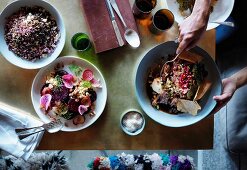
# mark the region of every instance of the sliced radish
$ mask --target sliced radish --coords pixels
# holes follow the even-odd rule
[[[91,82],[93,87],[100,88],[101,88],[100,80],[98,80],[94,78],[89,82]]]
[[[75,77],[71,74],[65,74],[67,75],[63,75],[62,78],[64,84],[66,88],[73,88],[73,85],[75,81]]]
[[[78,112],[81,114],[79,115],[83,115],[88,109],[89,108],[83,105],[80,105],[78,108]]]
[[[48,110],[49,107],[51,102],[52,96],[50,94],[47,94],[43,95],[40,99],[40,106],[41,108],[45,108],[45,110]]]
[[[82,75],[83,80],[90,81],[94,78],[93,71],[89,69],[88,69],[84,70],[84,71]]]

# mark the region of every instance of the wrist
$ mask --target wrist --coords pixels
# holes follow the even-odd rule
[[[195,9],[197,10],[193,10],[193,13],[192,11],[191,15],[199,20],[201,20],[205,22],[208,22],[209,16],[209,12],[208,11],[204,9],[205,10]]]
[[[231,82],[235,89],[235,90],[239,88],[241,85],[239,84],[238,77],[233,75],[234,76],[231,76],[228,78],[230,82]]]
[[[242,69],[231,76],[230,77],[234,82],[235,80],[236,87],[237,89],[245,85],[246,83],[247,85],[247,74],[246,76],[247,71],[247,67],[246,67]]]

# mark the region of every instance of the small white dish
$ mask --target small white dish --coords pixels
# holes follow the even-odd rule
[[[100,116],[102,114],[106,104],[107,96],[107,90],[106,83],[103,76],[99,70],[92,64],[86,60],[77,57],[69,56],[63,56],[65,57],[60,57],[53,62],[49,65],[41,69],[34,78],[31,90],[31,97],[33,106],[36,112],[42,121],[48,124],[51,120],[44,112],[40,107],[40,91],[46,80],[46,76],[50,75],[51,72],[53,72],[55,67],[59,64],[60,66],[63,65],[65,70],[70,73],[68,66],[72,64],[74,64],[83,68],[84,69],[88,69],[92,70],[95,77],[96,78],[100,80],[100,84],[102,87],[97,89],[96,91],[97,95],[97,99],[95,102],[95,110],[94,108],[95,115],[91,117],[88,115],[85,116],[85,122],[82,124],[75,125],[74,126],[72,118],[71,120],[67,120],[61,117],[61,121],[65,122],[65,126],[60,130],[65,131],[76,131],[84,129],[93,124]]]
[[[37,69],[45,66],[49,64],[55,60],[58,57],[62,50],[65,44],[65,40],[66,34],[64,23],[62,17],[56,8],[49,3],[45,1],[41,0],[17,0],[7,5],[3,11],[1,12],[0,19],[0,51],[3,56],[11,63],[19,67],[27,69]],[[8,46],[4,38],[5,31],[4,30],[6,19],[8,17],[12,15],[13,13],[18,11],[21,7],[25,7],[26,6],[38,6],[42,7],[48,11],[55,19],[59,28],[60,32],[60,37],[57,46],[52,54],[51,54],[46,58],[41,59],[34,62],[28,61],[21,58],[8,49]]]
[[[208,30],[210,30],[220,25],[212,22],[216,21],[221,22],[225,21],[229,16],[230,15],[234,5],[234,0],[217,0],[217,1],[214,7],[213,11],[210,15],[208,24],[207,29]],[[179,5],[177,2],[177,0],[166,0],[166,3],[169,10],[171,10],[175,17],[175,21],[179,24],[185,19],[185,17],[181,15],[180,11],[179,10]]]
[[[143,115],[140,111],[133,109],[129,110],[128,110],[123,113],[120,118],[120,126],[123,131],[127,134],[131,136],[134,136],[140,134],[143,130],[145,126],[145,119]],[[133,132],[129,131],[123,124],[123,121],[126,115],[127,116],[128,114],[132,114],[133,113],[139,114],[142,119],[143,122],[142,123],[140,128]]]

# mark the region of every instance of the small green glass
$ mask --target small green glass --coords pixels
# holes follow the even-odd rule
[[[87,50],[91,47],[91,43],[88,35],[84,33],[77,33],[72,37],[71,41],[72,47],[76,49],[78,51],[82,52]]]

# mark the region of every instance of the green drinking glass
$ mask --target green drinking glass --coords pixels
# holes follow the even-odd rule
[[[71,44],[73,48],[74,48],[78,51],[82,52],[87,50],[91,48],[91,43],[88,35],[84,33],[77,33],[72,37],[71,42]]]

